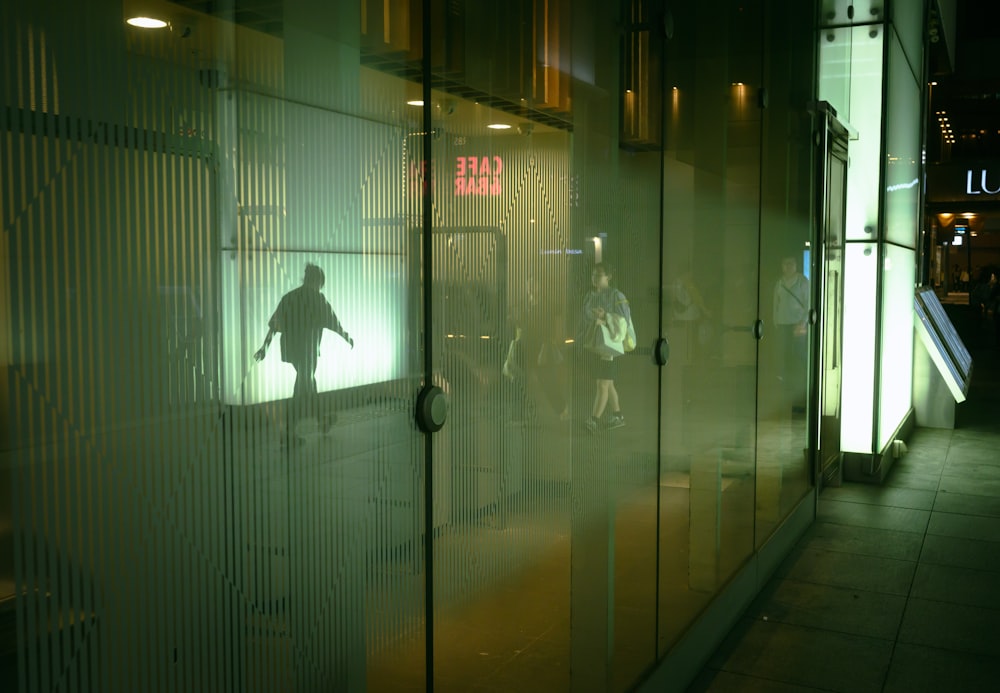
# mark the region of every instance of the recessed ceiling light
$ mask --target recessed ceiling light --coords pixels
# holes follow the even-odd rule
[[[502,130],[510,129],[512,127],[510,124],[502,123],[493,123],[486,126],[491,129]]]
[[[167,22],[163,20],[144,16],[127,18],[126,22],[130,25],[139,28],[155,29],[167,27]]]

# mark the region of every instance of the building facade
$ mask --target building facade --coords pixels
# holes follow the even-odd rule
[[[684,3],[585,0],[533,2],[48,0],[3,5],[0,304],[5,387],[1,596],[18,634],[4,661],[17,690],[153,691],[626,690],[640,685],[683,688],[814,516],[818,488],[837,481],[843,451],[877,457],[910,414],[896,381],[907,365],[881,356],[887,333],[911,313],[919,193],[924,3],[763,0]],[[609,317],[596,308],[631,319],[636,344],[609,361],[592,344]],[[841,395],[858,380],[865,409]]]

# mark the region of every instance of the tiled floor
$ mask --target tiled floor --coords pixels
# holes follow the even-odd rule
[[[1000,350],[985,347],[973,353],[976,363],[969,400],[960,407],[955,430],[918,429],[909,444],[909,452],[894,465],[883,487],[849,484],[826,490],[821,496],[817,520],[690,687],[689,692],[750,691],[844,691],[955,692],[1000,690]]]

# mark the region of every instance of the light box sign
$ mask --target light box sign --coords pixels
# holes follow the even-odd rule
[[[222,397],[225,404],[247,405],[288,398],[292,395],[296,374],[291,364],[281,361],[280,334],[275,335],[265,358],[260,362],[254,361],[253,354],[261,345],[268,330],[268,323],[283,295],[301,285],[306,264],[315,264],[325,272],[323,293],[344,328],[354,340],[353,350],[338,334],[323,330],[315,376],[318,393],[404,378],[407,324],[406,265],[405,255],[324,252],[256,252],[240,253],[225,251],[221,261],[222,276],[223,322]]]
[[[914,300],[914,322],[918,335],[956,402],[963,402],[966,398],[971,380],[973,363],[971,356],[932,289],[925,287],[917,290]]]
[[[968,201],[983,202],[1000,200],[1000,159],[961,164],[953,163],[926,164],[926,185],[925,190],[927,203],[940,204],[959,201]]]
[[[1000,194],[1000,175],[995,175],[991,177],[988,170],[984,168],[982,169],[968,169],[966,173],[966,194],[971,195],[995,195]],[[990,182],[992,179],[992,187]]]

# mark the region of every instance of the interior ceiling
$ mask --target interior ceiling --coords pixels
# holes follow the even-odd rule
[[[170,0],[171,3],[202,14],[224,18],[251,29],[277,37],[283,37],[283,10],[284,0]]]
[[[931,44],[931,77],[936,83],[931,93],[928,129],[928,162],[949,161],[954,163],[990,160],[1000,161],[1000,2],[983,2],[979,0],[957,0],[955,61],[941,60],[941,45]],[[284,36],[284,0],[169,0],[171,4],[189,12],[223,18],[259,32],[279,38]],[[439,76],[432,86],[443,92],[539,123],[561,129],[571,129],[568,120],[545,112],[527,109],[522,105],[471,88],[455,80],[444,81]],[[418,67],[395,56],[368,55],[363,62],[381,72],[417,83],[421,77]],[[937,111],[945,111],[957,140],[953,146],[939,150],[933,146],[938,134]],[[1000,231],[1000,211],[981,210],[986,222],[984,231]]]
[[[284,0],[167,0],[170,4],[181,7],[184,11],[216,17],[278,38],[284,38]],[[466,84],[461,75],[448,76],[436,73],[431,76],[431,85],[434,89],[470,102],[506,113],[521,121],[561,130],[572,130],[572,123],[569,114],[527,106],[523,101],[508,98],[477,89]],[[419,83],[424,76],[420,64],[397,54],[362,51],[362,64],[378,71],[395,76],[407,81]]]

